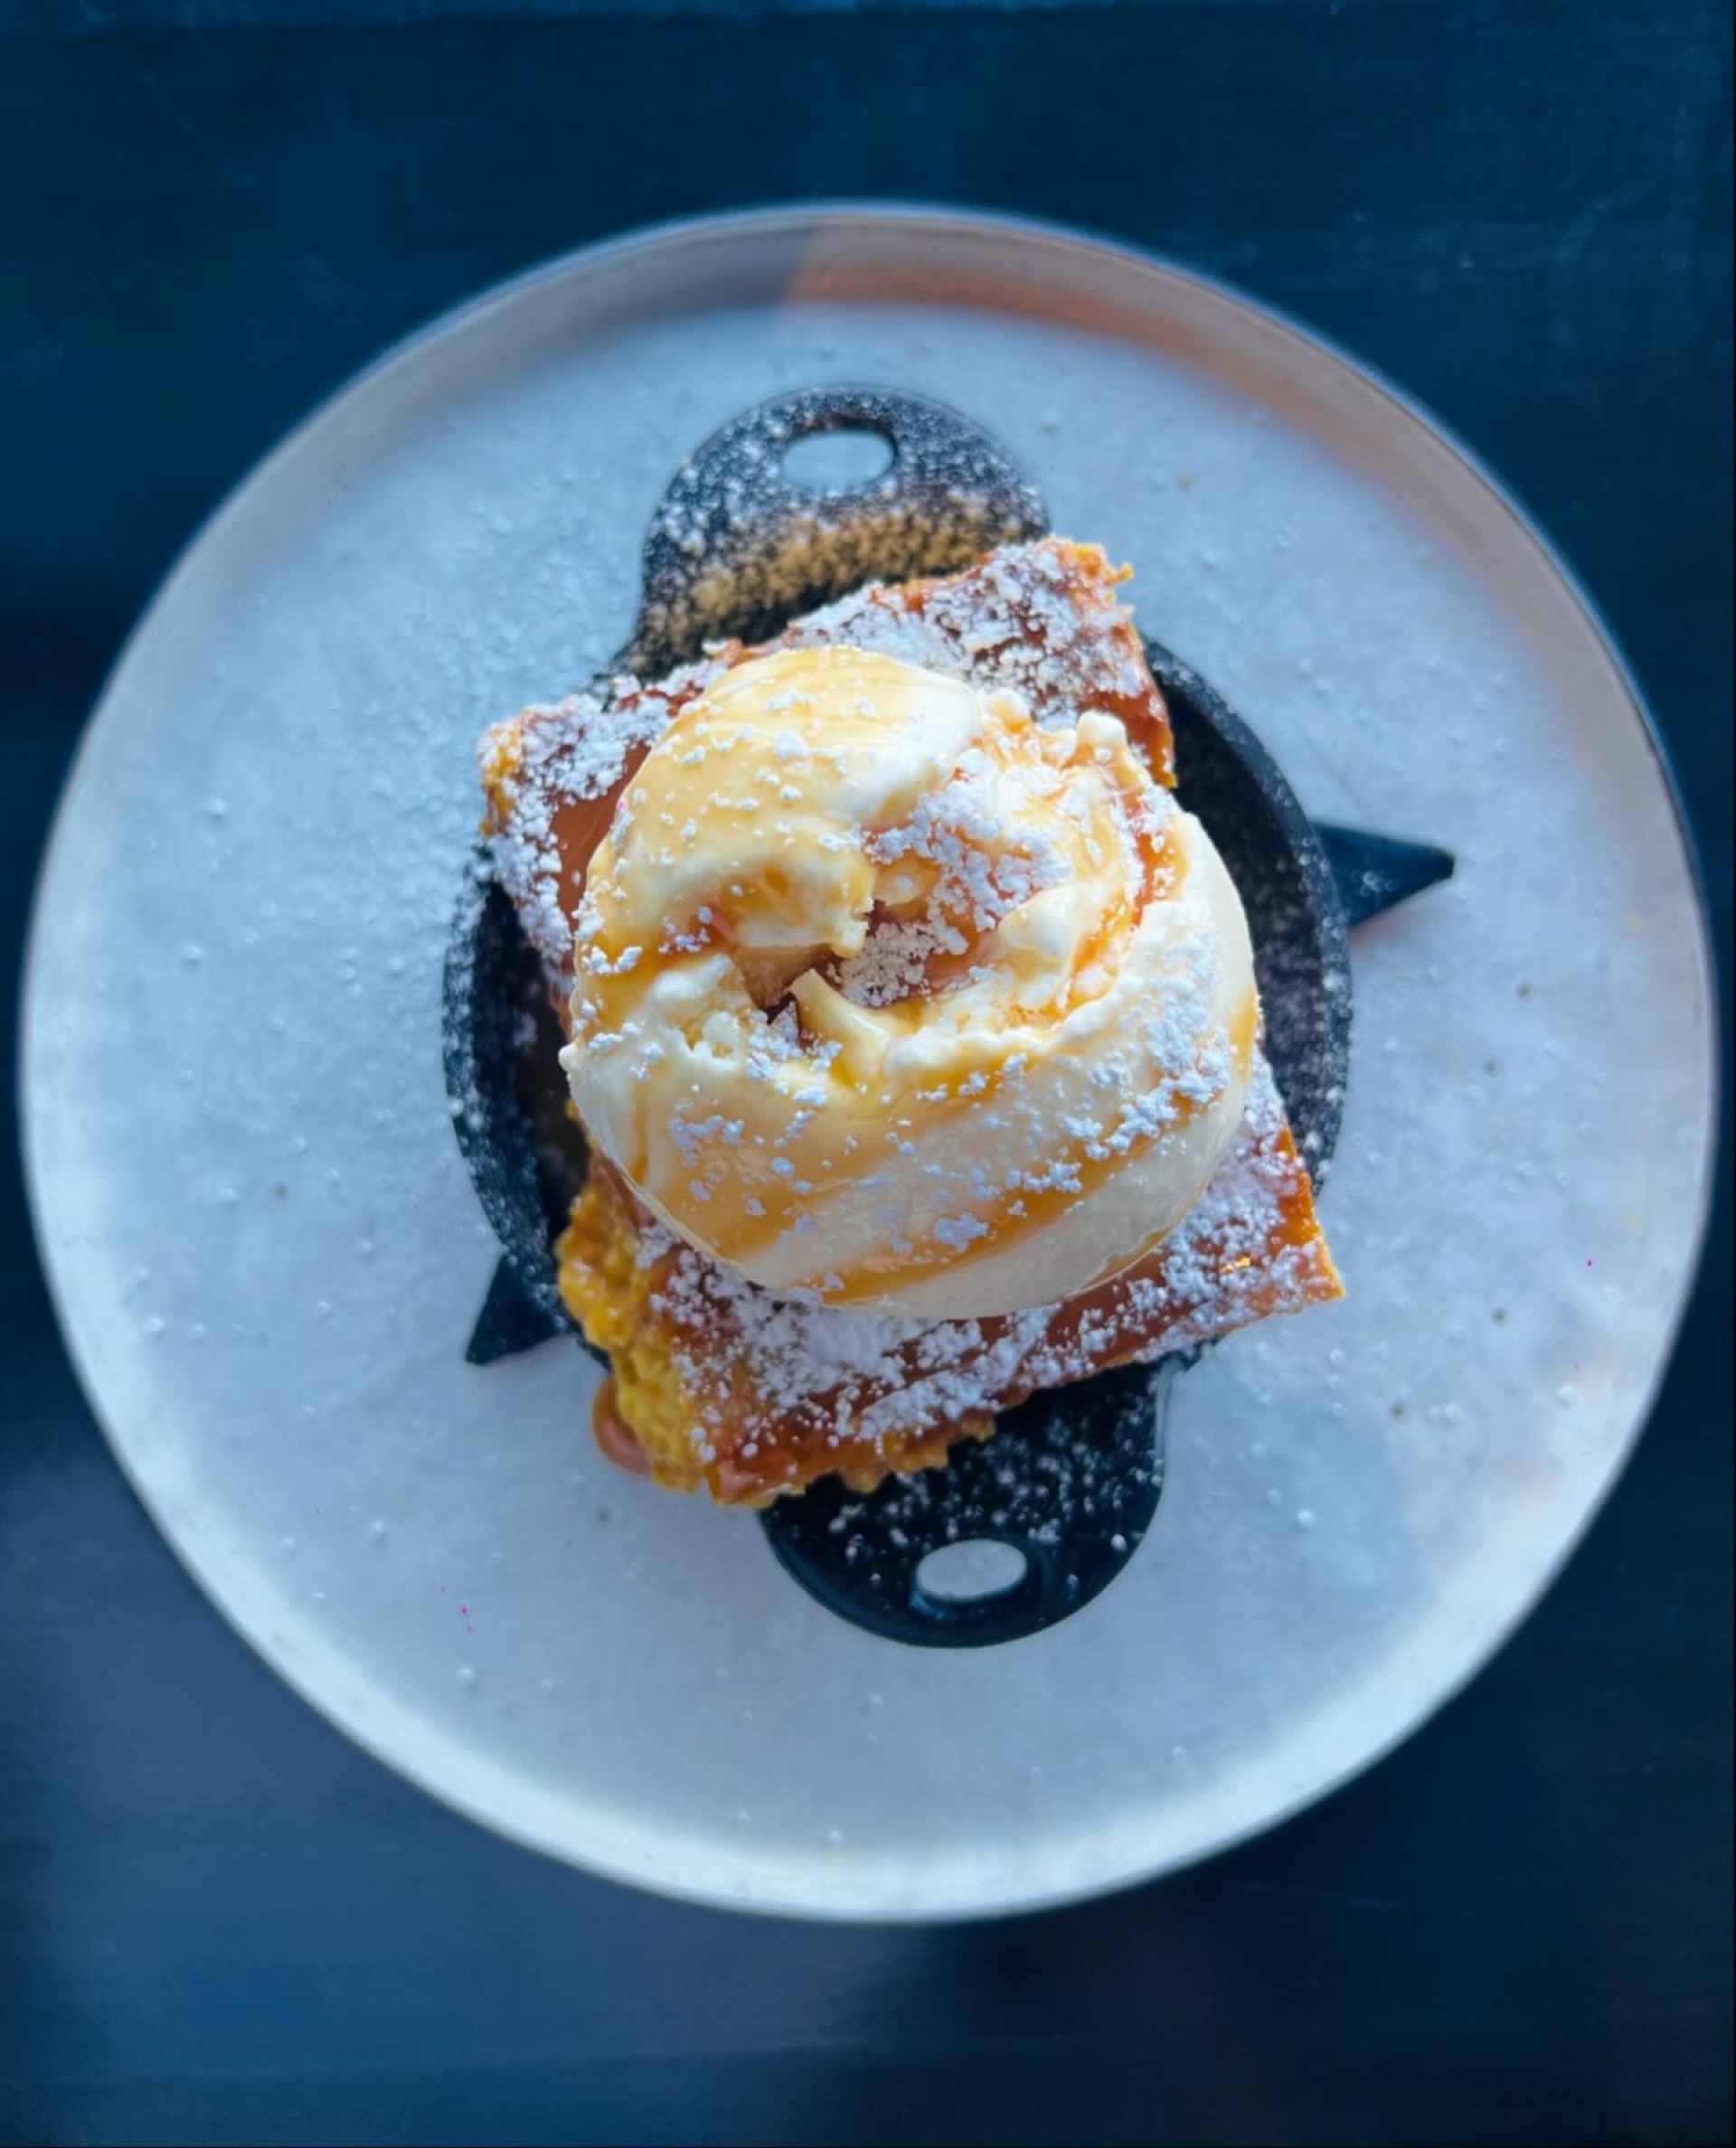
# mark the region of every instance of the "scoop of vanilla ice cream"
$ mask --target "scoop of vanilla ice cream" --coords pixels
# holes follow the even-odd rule
[[[854,647],[782,651],[734,667],[684,709],[637,769],[591,862],[579,917],[567,1075],[589,1135],[670,1229],[769,1289],[930,1318],[999,1315],[1077,1294],[1137,1259],[1192,1207],[1240,1124],[1258,1018],[1251,950],[1239,897],[1209,837],[1151,777],[1114,717],[1083,711],[1072,730],[1038,728],[1018,699]]]

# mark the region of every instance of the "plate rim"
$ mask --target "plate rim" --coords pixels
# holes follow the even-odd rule
[[[766,204],[654,221],[542,260],[460,301],[396,340],[324,396],[240,476],[185,539],[120,643],[83,722],[53,807],[29,900],[20,980],[16,1069],[21,1161],[26,1206],[44,1286],[85,1403],[133,1493],[181,1566],[231,1630],[321,1719],[384,1767],[488,1832],[576,1870],[669,1899],[741,1912],[862,1925],[902,1926],[982,1920],[1095,1899],[1203,1862],[1290,1820],[1374,1766],[1426,1724],[1491,1663],[1541,1602],[1598,1518],[1651,1420],[1700,1277],[1717,1180],[1723,1068],[1720,993],[1703,859],[1660,729],[1617,635],[1578,575],[1510,488],[1429,408],[1331,336],[1213,273],[1096,231],[1045,219],[917,201],[866,197]],[[1707,1013],[1699,1182],[1686,1258],[1647,1385],[1581,1515],[1528,1578],[1516,1604],[1469,1660],[1424,1697],[1392,1731],[1259,1817],[1214,1837],[1209,1845],[1124,1862],[1118,1870],[1078,1880],[1021,1880],[1009,1889],[913,1901],[820,1900],[812,1889],[754,1885],[764,1867],[753,1859],[740,1866],[752,1892],[580,1851],[453,1787],[420,1757],[408,1757],[326,1691],[268,1631],[250,1628],[156,1497],[99,1399],[93,1365],[71,1321],[50,1234],[39,1138],[45,1108],[35,1080],[43,922],[74,797],[146,634],[253,496],[359,393],[429,346],[518,303],[527,293],[656,250],[785,231],[811,232],[890,225],[970,239],[1024,239],[1119,261],[1131,273],[1202,288],[1340,365],[1452,456],[1514,525],[1589,626],[1647,749],[1674,818],[1694,918],[1701,1001]]]

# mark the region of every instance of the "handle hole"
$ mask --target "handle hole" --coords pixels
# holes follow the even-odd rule
[[[835,495],[863,489],[891,469],[896,449],[887,434],[868,426],[849,426],[807,435],[793,442],[782,457],[783,472],[789,484],[812,493]]]
[[[974,1539],[948,1544],[929,1552],[920,1563],[915,1575],[917,1589],[941,1603],[963,1603],[981,1601],[1004,1596],[1018,1587],[1027,1571],[1027,1557],[1017,1546],[994,1539]]]

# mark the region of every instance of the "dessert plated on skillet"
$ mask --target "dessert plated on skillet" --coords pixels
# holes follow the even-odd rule
[[[1136,628],[1102,551],[1049,534],[1041,503],[990,436],[950,409],[901,392],[844,387],[781,396],[724,427],[677,473],[646,542],[641,618],[618,667],[586,688],[490,728],[479,752],[487,819],[481,868],[458,908],[448,973],[447,1067],[460,1141],[503,1247],[502,1268],[469,1349],[483,1360],[571,1326],[611,1367],[596,1420],[606,1453],[665,1485],[758,1508],[786,1569],[842,1616],[919,1645],[979,1645],[1036,1631],[1091,1600],[1139,1545],[1160,1495],[1167,1385],[1202,1347],[1242,1325],[1339,1294],[1312,1197],[1340,1126],[1351,1007],[1345,910],[1366,916],[1451,871],[1439,849],[1308,823],[1269,755],[1200,677]],[[866,487],[815,495],[783,475],[795,442],[843,429],[882,435],[893,461]],[[1013,1578],[979,1593],[939,1592],[920,1571],[934,1553],[989,1539],[1014,1554]]]

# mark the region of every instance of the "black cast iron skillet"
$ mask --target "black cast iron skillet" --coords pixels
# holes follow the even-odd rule
[[[990,436],[948,408],[887,389],[834,386],[764,402],[719,431],[676,472],[645,539],[641,609],[631,640],[611,669],[654,680],[726,636],[751,642],[870,579],[894,580],[959,569],[995,545],[1046,532],[1043,503]],[[796,1582],[839,1616],[884,1638],[929,1646],[981,1645],[1024,1637],[1082,1607],[1120,1572],[1149,1529],[1163,1486],[1165,1413],[1175,1380],[1199,1354],[1189,1352],[1042,1394],[1005,1415],[992,1442],[961,1441],[945,1470],[893,1479],[864,1497],[827,1478],[760,1517],[773,1552]],[[1266,1022],[1266,1048],[1297,1140],[1318,1184],[1335,1148],[1342,1114],[1352,1011],[1347,929],[1451,873],[1451,855],[1427,844],[1309,823],[1271,757],[1208,684],[1159,643],[1146,645],[1174,726],[1181,798],[1206,826],[1235,880],[1249,919]],[[574,1330],[556,1290],[552,1246],[587,1166],[582,1141],[565,1116],[557,1032],[536,958],[480,852],[455,913],[445,975],[445,1064],[458,1142],[503,1254],[466,1354],[480,1365]],[[883,476],[845,491],[815,493],[790,479],[783,459],[802,438],[834,432],[876,435],[892,452]],[[982,1594],[954,1593],[933,1554],[985,1540],[1011,1548],[1015,1577]]]

